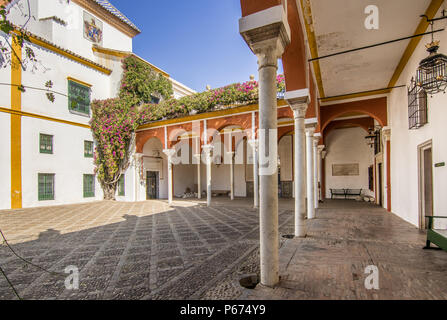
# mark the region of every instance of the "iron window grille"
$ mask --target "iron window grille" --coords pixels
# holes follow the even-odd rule
[[[52,135],[40,134],[40,145],[39,150],[40,148],[40,153],[53,154],[53,137]]]
[[[94,144],[93,141],[84,141],[84,157],[89,158],[93,158],[93,149]]]
[[[377,130],[372,134],[375,135],[374,142],[374,153],[375,155],[379,154],[382,150],[381,139],[381,131],[379,130]]]
[[[95,197],[95,176],[91,174],[84,174],[83,179],[83,194],[84,198],[88,198]]]
[[[118,195],[121,196],[125,196],[125,176],[122,174],[120,177],[120,178],[118,182]]]
[[[38,199],[39,201],[43,201],[54,200],[55,187],[55,174],[45,174],[39,173],[38,176]]]
[[[409,130],[418,129],[428,123],[428,119],[427,112],[428,114],[427,99],[427,94],[425,90],[421,87],[417,85],[416,81],[412,78],[410,87],[408,89],[408,108],[409,126]]]
[[[91,88],[74,81],[68,79],[68,98],[69,110],[74,112],[83,114],[90,115],[91,90]]]

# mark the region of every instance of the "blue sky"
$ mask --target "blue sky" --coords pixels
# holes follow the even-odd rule
[[[257,59],[245,43],[238,31],[238,21],[241,16],[240,0],[165,0],[161,1],[149,0],[108,0],[139,27],[142,33],[134,38],[133,49],[135,53],[170,74],[173,78],[198,91],[204,91],[207,84],[214,88],[237,82],[247,81],[252,73],[257,78]]]

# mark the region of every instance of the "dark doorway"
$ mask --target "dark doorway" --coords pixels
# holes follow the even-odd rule
[[[433,167],[432,158],[432,149],[431,148],[423,150],[423,167],[424,173],[423,175],[424,179],[423,183],[424,195],[424,199],[423,203],[425,216],[433,216],[433,182],[432,165]],[[424,229],[426,229],[428,224],[426,219],[424,226]]]
[[[158,187],[159,181],[159,172],[147,171],[146,184],[146,198],[147,200],[154,199],[158,199],[159,197],[159,185]]]

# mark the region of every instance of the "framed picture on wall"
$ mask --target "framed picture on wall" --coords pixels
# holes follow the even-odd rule
[[[359,168],[359,164],[333,164],[332,167],[332,176],[358,176],[360,175]]]

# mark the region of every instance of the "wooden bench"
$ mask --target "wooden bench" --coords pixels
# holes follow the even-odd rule
[[[351,196],[361,196],[361,193],[363,189],[330,189],[331,193],[331,199],[334,199],[334,196],[344,196],[345,200],[346,199]]]
[[[430,245],[433,243],[445,251],[447,251],[447,230],[441,230],[433,229],[434,227],[434,219],[447,219],[447,217],[435,216],[426,216],[429,220],[428,228],[427,233],[427,238],[426,247],[423,248],[426,249],[432,249]]]

